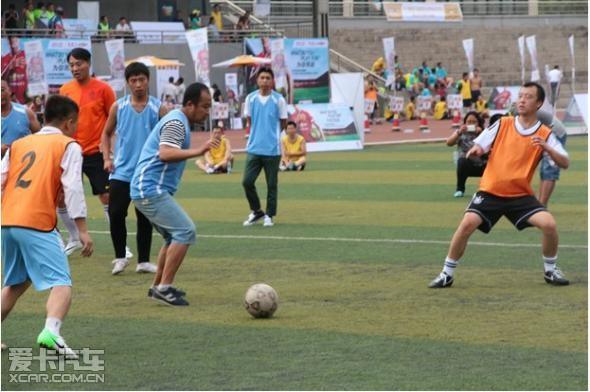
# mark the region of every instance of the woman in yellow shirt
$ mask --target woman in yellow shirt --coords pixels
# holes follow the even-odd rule
[[[197,166],[207,174],[226,173],[230,173],[233,162],[233,157],[229,140],[224,136],[221,127],[217,126],[213,126],[213,138],[219,141],[219,146],[216,148],[212,148],[201,158],[195,161]]]
[[[305,169],[307,152],[306,147],[306,143],[304,137],[298,134],[297,133],[297,126],[295,122],[289,121],[286,128],[286,134],[282,139],[281,143],[282,149],[282,153],[281,162],[279,168],[282,171],[301,171]]]

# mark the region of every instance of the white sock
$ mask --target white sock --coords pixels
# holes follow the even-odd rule
[[[45,327],[46,328],[53,333],[61,337],[60,333],[60,329],[62,322],[62,321],[56,318],[50,317],[49,316],[46,320]]]
[[[157,289],[160,291],[164,291],[168,289],[168,288],[172,286],[168,284],[163,285],[165,284],[161,284],[157,286]]]
[[[447,274],[449,276],[453,276],[455,269],[458,265],[458,261],[451,259],[448,257],[446,257],[443,269],[443,272]]]
[[[66,208],[58,208],[57,213],[60,219],[63,223],[66,228],[69,234],[68,242],[79,241],[79,233],[76,225],[73,219],[71,219],[68,213]]]
[[[109,208],[109,206],[107,205],[103,205],[103,208],[105,216],[107,223],[108,224],[110,225]]]
[[[557,255],[553,256],[555,257],[551,257],[543,256],[544,266],[545,273],[546,272],[551,272],[555,270],[557,259]]]

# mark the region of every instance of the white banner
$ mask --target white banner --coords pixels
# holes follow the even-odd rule
[[[474,41],[472,38],[468,39],[463,40],[463,45],[465,53],[467,60],[469,72],[472,73],[474,69]]]
[[[271,66],[275,76],[275,86],[276,90],[284,89],[287,94],[289,90],[288,72],[285,60],[284,45],[284,39],[280,38],[278,39],[271,40]]]
[[[525,79],[525,36],[523,35],[518,38],[518,45],[520,57],[521,65],[521,80],[524,85]]]
[[[186,32],[186,37],[194,64],[195,73],[197,82],[200,82],[210,86],[209,69],[209,52],[208,45],[207,28],[191,30]]]
[[[388,78],[385,85],[392,85],[395,78],[394,74],[395,68],[395,42],[394,37],[389,37],[387,38],[383,38],[384,56],[386,61],[386,65]]]
[[[463,107],[463,103],[462,96],[459,94],[450,94],[446,96],[447,107],[450,109],[462,109]]]
[[[531,59],[531,81],[540,81],[540,71],[538,63],[537,55],[536,42],[536,35],[526,37],[526,45],[530,55]]]
[[[572,82],[572,85],[575,86],[575,65],[574,44],[574,36],[572,35],[568,38],[569,50],[570,48],[571,66],[571,70],[572,74],[571,78]]]
[[[24,47],[26,62],[26,71],[28,82],[27,91],[29,96],[31,97],[48,94],[48,85],[46,79],[43,48],[41,40],[32,40],[24,43]]]
[[[213,102],[212,109],[212,119],[215,120],[224,120],[228,118],[229,116],[229,107],[228,103],[225,103]]]
[[[422,21],[445,22],[459,22],[463,20],[462,12],[458,2],[425,2],[421,3],[409,2],[383,2],[383,9],[388,21]]]
[[[418,111],[430,111],[432,107],[432,97],[430,96],[418,96],[416,100],[417,102],[417,107]]]
[[[225,76],[226,98],[228,100],[232,99],[235,100],[238,98],[238,77],[237,73],[226,73]]]
[[[391,97],[390,98],[390,110],[394,113],[399,113],[403,111],[404,102],[404,98],[400,96],[393,96]]]
[[[254,0],[253,8],[255,17],[266,17],[270,15],[271,9],[271,1],[269,0]]]
[[[144,44],[180,43],[184,43],[186,39],[185,32],[185,28],[182,22],[139,22],[133,21],[129,23],[139,43]]]
[[[374,100],[366,99],[365,98],[364,109],[365,114],[369,115],[372,114],[375,108],[375,104],[376,102]]]
[[[109,40],[105,41],[105,46],[110,65],[111,77],[109,83],[115,91],[122,91],[125,86],[125,64],[124,43],[124,39],[117,39],[115,40]]]

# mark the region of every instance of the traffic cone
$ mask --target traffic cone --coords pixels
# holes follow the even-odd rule
[[[369,118],[367,114],[365,114],[364,125],[364,132],[366,133],[370,133],[371,131]]]
[[[399,115],[398,113],[394,113],[393,119],[392,130],[393,131],[399,132],[401,130],[400,125]]]
[[[422,112],[420,116],[420,123],[419,127],[421,131],[425,133],[429,133],[430,131],[428,123],[428,120],[425,112]]]
[[[458,110],[454,110],[453,113],[452,124],[452,128],[455,130],[459,128],[460,128],[460,124],[461,120],[460,112]]]

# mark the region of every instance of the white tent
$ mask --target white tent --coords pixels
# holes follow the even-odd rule
[[[571,99],[567,109],[566,114],[562,122],[563,122],[568,134],[584,134],[588,132],[588,94],[575,94]]]
[[[362,73],[332,73],[330,76],[330,81],[331,103],[343,103],[353,108],[353,113],[357,130],[360,130],[359,133],[362,143],[364,144],[364,125],[364,81]]]

